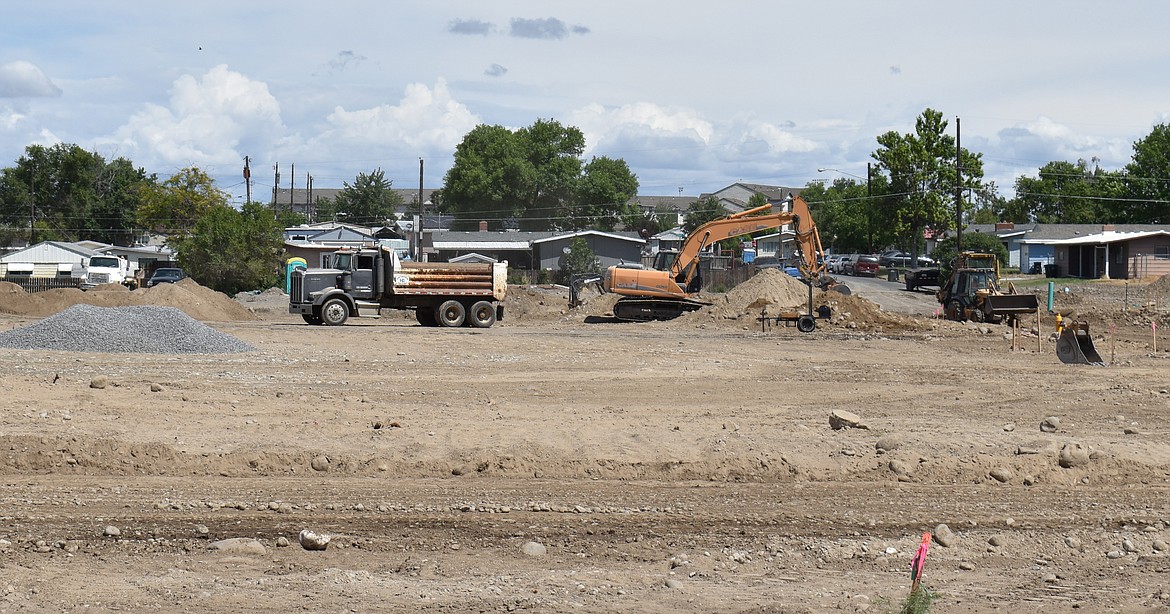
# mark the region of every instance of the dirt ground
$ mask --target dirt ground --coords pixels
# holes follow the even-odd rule
[[[760,274],[700,311],[667,323],[622,324],[607,318],[613,298],[603,294],[570,311],[563,288],[510,288],[504,321],[487,330],[424,328],[397,311],[337,327],[310,326],[287,314],[286,297],[277,290],[230,299],[191,282],[131,292],[116,288],[30,294],[0,283],[0,331],[26,326],[73,303],[170,305],[259,349],[230,355],[71,354],[37,350],[3,350],[0,362],[0,612],[87,611],[720,612],[896,612],[910,585],[909,564],[924,531],[936,533],[922,577],[940,612],[1168,612],[1170,605],[1170,339],[1161,327],[1170,325],[1170,279],[1078,284],[1058,293],[1055,306],[1089,322],[1106,367],[1063,365],[1056,358],[1051,319],[1026,318],[1014,343],[1007,326],[961,324],[889,312],[860,297],[817,293],[833,314],[808,335],[782,325],[764,330],[757,317],[789,310],[807,298],[804,287],[784,276]],[[332,536],[324,551],[301,547],[301,530]]]

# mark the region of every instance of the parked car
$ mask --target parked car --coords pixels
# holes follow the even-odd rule
[[[886,267],[908,267],[912,256],[908,253],[896,250],[883,252],[878,258],[879,265]],[[917,258],[916,267],[934,266],[935,261],[927,256],[921,255]]]
[[[877,277],[880,267],[877,256],[865,255],[860,255],[851,264],[851,270],[850,274],[856,276],[868,276]]]
[[[774,268],[783,269],[783,264],[782,260],[775,256],[759,256],[761,257],[756,257],[752,264],[757,269]]]
[[[164,283],[174,283],[186,278],[184,271],[180,268],[158,268],[148,280],[146,284],[148,288]]]
[[[847,271],[851,262],[855,255],[851,254],[846,254],[841,256],[840,256],[832,273],[839,274],[848,274]]]
[[[831,255],[826,258],[825,265],[826,269],[830,274],[835,272],[837,262],[840,260],[840,255]]]

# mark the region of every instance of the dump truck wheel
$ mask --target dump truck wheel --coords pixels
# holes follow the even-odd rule
[[[417,307],[415,313],[416,321],[421,325],[427,327],[434,327],[438,324],[435,318],[435,313],[433,307]]]
[[[471,326],[477,328],[490,328],[496,321],[496,310],[494,305],[487,301],[480,301],[473,304],[468,313],[468,320]]]
[[[466,311],[464,306],[459,301],[453,300],[447,300],[442,303],[436,308],[435,313],[436,320],[441,326],[448,327],[458,327],[462,325],[466,316]]]
[[[340,299],[330,299],[323,304],[320,311],[322,323],[329,326],[339,326],[344,324],[347,320],[349,316],[349,311],[348,307],[344,301]]]

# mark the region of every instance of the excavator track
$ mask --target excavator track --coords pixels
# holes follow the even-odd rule
[[[642,322],[657,320],[669,320],[674,319],[685,313],[692,312],[712,304],[710,303],[688,299],[625,298],[617,300],[613,308],[613,314],[616,319],[624,321]]]

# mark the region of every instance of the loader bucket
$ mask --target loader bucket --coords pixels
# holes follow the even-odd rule
[[[1106,365],[1096,350],[1089,332],[1087,324],[1079,324],[1062,329],[1057,341],[1057,354],[1062,363],[1069,364],[1088,364],[1100,366]]]
[[[986,314],[990,316],[1003,316],[1035,313],[1038,307],[1038,300],[1036,294],[993,294],[985,297],[984,309]]]

